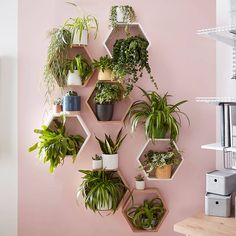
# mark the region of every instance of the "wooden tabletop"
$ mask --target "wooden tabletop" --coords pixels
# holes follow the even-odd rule
[[[174,231],[180,233],[184,235],[193,236],[236,236],[236,219],[232,217],[230,218],[225,218],[209,216],[206,216],[202,214],[200,215],[188,218],[182,221],[175,224],[174,227]]]

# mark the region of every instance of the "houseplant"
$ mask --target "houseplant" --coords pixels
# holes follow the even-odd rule
[[[73,156],[73,162],[75,161],[77,154],[81,147],[85,139],[80,135],[70,135],[66,133],[65,125],[65,121],[54,120],[54,129],[47,126],[43,125],[41,129],[35,129],[34,132],[39,135],[39,141],[27,150],[30,152],[38,149],[38,154],[39,158],[43,160],[43,163],[50,162],[50,167],[49,169],[52,174],[55,169],[59,164],[63,164],[64,160],[65,160],[66,156],[71,155]]]
[[[137,82],[139,78],[142,78],[144,68],[157,89],[157,85],[151,73],[151,69],[149,63],[149,56],[147,48],[149,43],[146,39],[140,36],[132,36],[130,37],[116,40],[113,49],[113,64],[114,62],[113,73],[115,78],[125,83],[127,88],[127,94],[133,89],[133,85]]]
[[[98,80],[108,81],[112,80],[113,61],[111,57],[110,59],[107,54],[106,56],[98,58],[100,59],[98,60],[94,60],[93,64],[94,68],[98,69],[99,70],[98,75]]]
[[[44,81],[46,89],[47,89],[46,94],[46,100],[49,100],[51,94],[54,90],[56,85],[63,87],[66,85],[66,80],[68,73],[68,68],[66,67],[68,55],[68,52],[71,46],[71,35],[70,31],[62,27],[63,28],[57,28],[52,30],[49,34],[51,38],[50,43],[48,49],[47,57],[47,61],[44,70]]]
[[[94,212],[106,211],[109,210],[115,213],[117,209],[119,204],[123,197],[127,189],[127,188],[117,173],[117,172],[112,171],[100,170],[96,171],[84,170],[79,171],[84,174],[82,184],[80,185],[79,192],[77,196],[81,193],[85,201],[85,207],[90,209]]]
[[[93,158],[92,156],[92,168],[93,170],[102,169],[102,157],[96,154]]]
[[[124,23],[128,25],[129,24],[135,22],[136,18],[136,15],[132,7],[133,6],[125,5],[122,5],[118,6],[112,6],[110,12],[110,18],[109,16],[110,26],[114,29],[116,29],[118,23]],[[126,30],[127,32],[127,28],[126,26]]]
[[[73,91],[68,91],[70,92],[67,92],[63,98],[63,110],[64,112],[69,111],[69,112],[72,111],[80,111],[81,105],[81,98],[82,97],[78,96],[77,92]]]
[[[137,174],[139,175],[135,176],[135,185],[137,190],[141,190],[145,189],[145,185],[144,176],[141,174]]]
[[[175,140],[179,134],[179,128],[181,125],[181,120],[180,116],[181,114],[185,116],[189,123],[189,120],[186,114],[180,110],[179,106],[188,101],[184,100],[177,103],[173,105],[167,102],[170,95],[166,94],[163,96],[160,95],[155,91],[146,92],[146,91],[139,87],[139,89],[143,92],[143,96],[147,99],[145,100],[139,100],[134,102],[131,107],[126,117],[130,119],[129,120],[131,125],[131,130],[133,133],[138,124],[144,124],[144,128],[146,136],[154,141],[156,139],[161,138],[165,138],[168,132],[171,139]]]
[[[92,67],[87,60],[80,55],[78,55],[72,60],[71,60],[68,62],[69,70],[67,81],[67,85],[84,85],[85,82],[89,77],[92,73]]]
[[[53,104],[53,112],[56,114],[62,112],[62,102],[61,98],[59,98],[55,100]]]
[[[178,165],[180,162],[180,160],[176,154],[170,149],[169,151],[158,152],[156,151],[150,150],[144,155],[145,159],[144,158],[143,166],[144,170],[148,173],[150,173],[153,171],[155,171],[155,176],[160,179],[168,179],[171,177],[172,173],[172,167]]]
[[[103,168],[107,170],[114,170],[118,169],[118,150],[122,143],[126,137],[126,135],[125,134],[122,138],[122,128],[121,128],[118,133],[115,139],[116,140],[112,140],[111,136],[106,134],[105,133],[105,137],[104,141],[95,136],[98,142],[102,152],[102,156]]]
[[[88,15],[88,16],[72,18],[68,19],[63,26],[71,32],[71,38],[72,44],[77,45],[88,45],[88,39],[90,30],[95,30],[94,40],[96,38],[98,30],[98,22],[96,18],[94,16]]]
[[[166,211],[160,198],[155,198],[151,200],[144,200],[144,201],[143,205],[137,206],[133,206],[128,209],[126,213],[134,227],[140,230],[152,230],[156,228],[160,222],[164,215]]]
[[[112,120],[114,104],[122,99],[122,88],[120,84],[118,83],[98,83],[97,82],[95,92],[96,90],[96,96],[95,94],[94,100],[96,108],[96,115],[99,121],[108,121]]]

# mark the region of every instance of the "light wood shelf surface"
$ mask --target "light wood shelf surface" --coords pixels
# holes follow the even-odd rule
[[[174,225],[174,231],[180,233],[184,235],[193,236],[236,236],[236,219],[232,217],[230,218],[225,218],[209,216],[205,216],[204,214],[201,214],[196,216],[184,219],[183,221],[179,222]]]

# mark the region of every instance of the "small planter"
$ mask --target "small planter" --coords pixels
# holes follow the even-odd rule
[[[105,71],[99,70],[98,76],[98,80],[103,81],[111,81],[112,79],[112,71],[110,70],[103,70]]]
[[[82,84],[82,80],[80,76],[79,75],[78,70],[74,70],[74,71],[73,73],[69,71],[67,82],[67,85],[77,85],[81,86]]]
[[[96,104],[96,114],[99,121],[108,121],[112,120],[113,112],[113,110],[114,104],[108,103],[110,104],[106,103],[108,104]]]
[[[64,96],[63,99],[63,111],[80,111],[81,107],[81,97],[79,96]]]
[[[139,190],[144,190],[145,188],[145,181],[144,180],[140,181],[137,181],[136,179],[135,183],[136,189]]]
[[[53,107],[53,111],[56,115],[57,114],[62,112],[62,105],[56,104],[58,105],[54,105]]]
[[[124,14],[122,8],[123,7],[118,6],[116,9],[116,21],[119,23],[124,23]]]
[[[102,158],[103,168],[107,170],[117,170],[118,168],[118,154],[102,154]]]
[[[156,173],[155,173],[157,178],[162,179],[167,179],[171,178],[172,166],[173,165],[166,165],[163,167],[157,167],[156,169]]]
[[[73,41],[73,45],[88,45],[88,32],[87,30],[83,30],[81,35],[81,39],[80,36],[80,30],[76,31],[74,34]]]
[[[102,169],[102,160],[92,160],[92,169],[95,170]]]

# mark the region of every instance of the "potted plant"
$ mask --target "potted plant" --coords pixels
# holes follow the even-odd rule
[[[152,230],[156,228],[160,222],[164,215],[166,211],[160,198],[155,198],[151,200],[144,200],[144,201],[143,205],[137,206],[133,206],[128,209],[126,213],[134,227],[137,229],[142,230]]]
[[[55,128],[53,129],[47,126],[43,125],[41,129],[35,129],[34,132],[39,135],[39,141],[27,150],[31,152],[38,149],[38,157],[45,163],[50,162],[50,167],[49,169],[52,174],[58,165],[63,164],[66,156],[73,156],[73,163],[76,159],[77,154],[81,147],[84,142],[84,138],[80,135],[70,135],[66,133],[65,125],[65,121],[62,122],[57,120],[53,120]]]
[[[119,6],[112,6],[110,12],[110,18],[109,16],[110,25],[112,28],[116,28],[118,23],[122,23],[129,24],[135,22],[136,18],[136,15],[132,7],[133,6],[125,5],[121,5]]]
[[[114,77],[125,84],[127,88],[127,94],[133,89],[133,85],[137,82],[139,78],[142,78],[143,74],[143,70],[145,69],[149,75],[149,77],[154,84],[157,89],[157,85],[151,73],[151,69],[149,63],[149,56],[147,48],[149,43],[146,39],[140,36],[132,36],[130,37],[116,40],[113,49],[113,61],[114,65],[113,70]]]
[[[81,105],[81,98],[82,97],[78,96],[77,92],[73,91],[68,91],[63,98],[63,110],[64,112],[69,111],[80,111]]]
[[[94,98],[94,100],[96,108],[96,115],[99,121],[108,121],[112,120],[114,104],[122,99],[122,92],[121,85],[118,84],[120,83],[97,83],[96,86],[96,94]]]
[[[144,155],[145,159],[144,160],[143,166],[144,170],[148,173],[150,173],[153,171],[155,171],[155,176],[160,179],[167,179],[171,178],[172,172],[172,168],[180,163],[180,160],[176,154],[170,149],[169,151],[161,152],[157,152],[150,150]]]
[[[68,68],[66,67],[68,55],[68,52],[71,46],[71,35],[70,31],[62,27],[63,28],[57,28],[52,30],[49,34],[51,38],[47,54],[47,61],[44,70],[44,80],[45,86],[47,90],[46,93],[46,100],[49,100],[52,92],[54,91],[56,85],[63,87],[66,85],[66,80],[68,73]]]
[[[117,170],[118,168],[118,150],[124,140],[126,136],[125,134],[122,138],[122,128],[121,128],[117,135],[115,140],[112,140],[111,136],[106,134],[105,133],[105,137],[104,141],[95,136],[100,146],[102,152],[102,156],[103,168],[107,170]]]
[[[113,64],[113,60],[106,55],[106,56],[98,58],[100,59],[98,60],[94,60],[93,64],[94,68],[98,69],[99,70],[98,75],[98,80],[104,81],[108,81],[112,80],[112,74]]]
[[[59,98],[55,100],[53,104],[54,105],[53,108],[54,113],[57,114],[61,112],[62,112],[62,102],[61,98]]]
[[[179,106],[188,101],[184,100],[177,103],[173,105],[167,102],[170,95],[166,94],[163,96],[159,95],[156,91],[147,92],[139,87],[139,89],[143,92],[143,96],[147,99],[145,100],[139,100],[133,103],[126,117],[130,119],[131,129],[132,133],[136,129],[138,124],[144,124],[144,128],[146,136],[154,141],[156,139],[161,138],[165,138],[169,132],[169,135],[172,140],[176,140],[176,139],[179,134],[179,128],[181,124],[181,120],[180,115],[184,115],[189,123],[189,120],[186,114],[180,110]]]
[[[84,174],[82,184],[80,185],[79,192],[77,196],[81,193],[85,201],[85,207],[90,209],[94,212],[107,211],[111,211],[115,213],[117,209],[119,204],[123,197],[127,189],[127,188],[117,173],[117,172],[112,171],[100,170],[96,171],[84,170],[79,171]]]
[[[68,65],[70,69],[69,70],[67,82],[67,85],[80,85],[78,86],[84,85],[85,82],[89,77],[92,73],[92,67],[87,60],[80,55],[77,55],[74,59],[69,61],[68,64],[70,65]]]
[[[145,185],[144,176],[142,174],[138,174],[135,178],[135,185],[137,190],[141,190],[145,189]]]
[[[96,18],[94,16],[88,15],[88,16],[73,18],[69,18],[71,19],[67,20],[64,26],[66,28],[71,32],[71,40],[73,45],[88,45],[88,41],[89,33],[90,30],[95,30],[95,34],[94,38],[95,40],[97,35],[98,29],[98,22]]]
[[[92,157],[92,168],[93,170],[102,169],[102,157],[96,154],[95,157]]]

